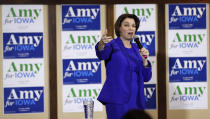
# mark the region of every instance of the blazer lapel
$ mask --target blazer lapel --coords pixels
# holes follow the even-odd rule
[[[141,62],[142,60],[142,59],[139,53],[139,49],[133,44],[135,43],[131,43],[132,47],[134,48],[135,52],[138,57]]]

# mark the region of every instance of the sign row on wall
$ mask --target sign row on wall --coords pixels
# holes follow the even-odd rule
[[[169,79],[169,100],[168,98],[169,104],[169,109],[208,109],[208,88],[207,83],[208,85],[207,74],[207,43],[208,45],[207,36],[208,36],[206,24],[207,24],[207,9],[206,4],[168,4],[168,27],[168,45],[169,67],[169,73],[168,71]]]
[[[2,66],[3,72],[3,101],[4,107],[3,105],[4,114],[32,113],[44,113],[44,92],[45,88],[44,77],[45,74],[44,69],[44,58],[43,49],[44,41],[43,34],[44,28],[43,5],[2,5],[2,20],[1,27],[2,25],[3,45],[3,68]]]

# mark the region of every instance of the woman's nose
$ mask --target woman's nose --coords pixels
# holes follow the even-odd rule
[[[134,29],[133,28],[130,24],[129,29],[130,30]]]

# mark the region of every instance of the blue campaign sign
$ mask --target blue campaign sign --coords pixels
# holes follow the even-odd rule
[[[3,53],[4,59],[21,58],[43,58],[43,33],[3,33]]]
[[[207,67],[206,62],[206,57],[169,57],[169,82],[206,82],[207,80],[207,74],[206,69]]]
[[[156,54],[155,39],[155,31],[139,31],[135,34],[139,37],[140,42],[142,45],[144,47],[149,50],[149,55],[151,56],[155,56]]]
[[[98,59],[63,59],[63,84],[94,84],[101,83],[101,61]]]
[[[65,31],[83,30],[100,30],[100,5],[62,5],[62,30]]]
[[[146,109],[156,109],[156,84],[144,84],[144,92],[146,105]]]
[[[206,29],[206,4],[169,4],[169,29]]]
[[[22,88],[22,87],[20,88],[4,88],[4,114],[8,114],[25,113],[37,113],[44,112],[44,88],[42,87],[26,87]]]

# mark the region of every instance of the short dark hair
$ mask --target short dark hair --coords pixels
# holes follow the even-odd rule
[[[121,15],[120,15],[115,23],[115,33],[119,38],[120,34],[120,30],[119,30],[121,26],[121,24],[125,18],[130,18],[134,19],[136,27],[136,32],[138,29],[140,24],[140,20],[139,19],[136,15],[132,14],[123,14]]]
[[[126,113],[125,114],[122,118],[123,119],[152,119],[150,115],[143,110],[133,109],[131,110],[130,110]]]

